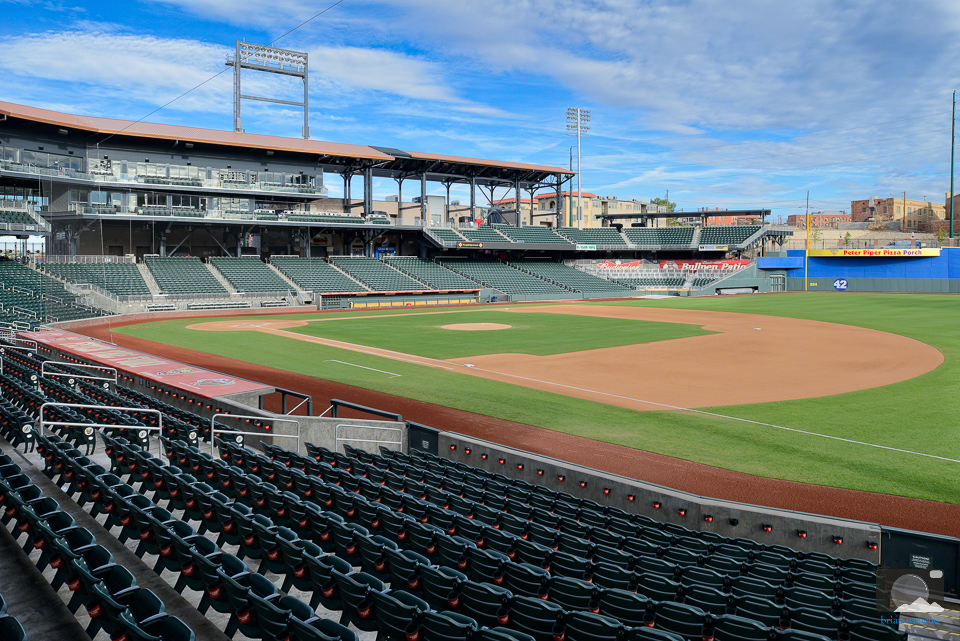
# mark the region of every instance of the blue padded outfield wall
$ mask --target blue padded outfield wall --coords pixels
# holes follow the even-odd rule
[[[909,292],[926,293],[960,293],[960,248],[943,248],[939,256],[919,257],[841,257],[811,256],[808,260],[808,278],[807,289],[811,291]],[[756,266],[768,275],[786,275],[786,287],[788,291],[804,291],[804,250],[788,250],[786,256],[760,257]]]

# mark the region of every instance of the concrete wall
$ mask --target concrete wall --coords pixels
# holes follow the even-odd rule
[[[843,558],[863,558],[875,563],[879,562],[880,550],[872,551],[867,546],[868,541],[880,543],[880,525],[719,500],[678,491],[661,486],[608,473],[449,432],[441,432],[439,436],[439,455],[472,466],[541,485],[579,497],[692,529],[712,531],[728,537],[742,537],[756,540],[762,543],[784,545],[800,551],[817,551]],[[842,545],[834,543],[833,536],[843,537]],[[797,535],[800,529],[808,534],[804,540]],[[764,531],[763,525],[772,526],[769,533]],[[711,522],[706,521],[707,516],[713,517]],[[659,501],[660,508],[653,507]]]

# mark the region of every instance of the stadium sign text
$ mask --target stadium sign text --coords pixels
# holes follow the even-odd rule
[[[874,257],[878,258],[899,257],[935,257],[940,255],[940,248],[878,248],[876,249],[845,249],[823,250],[812,250],[808,253],[810,257]]]
[[[595,251],[598,247],[594,244],[576,244],[576,251]]]
[[[464,242],[460,241],[462,242],[457,242],[457,248],[471,248],[480,249],[484,246],[482,242]]]
[[[676,269],[684,271],[699,270],[707,270],[730,271],[740,269],[749,265],[751,260],[704,260],[700,261],[694,260],[660,260],[660,269]]]

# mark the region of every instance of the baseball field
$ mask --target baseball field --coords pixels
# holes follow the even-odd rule
[[[960,504],[960,429],[960,332],[956,327],[960,302],[953,296],[920,295],[799,293],[758,296],[474,307],[172,319],[113,328],[118,344],[132,339],[140,349],[184,348],[241,362],[513,422],[763,477]],[[458,431],[457,424],[434,424],[438,428]]]

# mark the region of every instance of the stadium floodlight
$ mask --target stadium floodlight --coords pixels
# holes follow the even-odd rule
[[[590,111],[579,107],[567,109],[566,127],[568,135],[576,136],[577,140],[577,227],[582,229],[582,189],[581,178],[582,174],[581,167],[581,137],[587,133],[590,128],[587,124],[590,120]]]
[[[302,135],[304,139],[309,139],[308,110],[308,57],[307,53],[236,41],[235,56],[227,58],[226,65],[234,67],[234,131],[239,132],[243,131],[240,109],[242,99],[302,107],[304,116]],[[241,69],[291,76],[301,78],[303,82],[303,102],[241,94]]]

